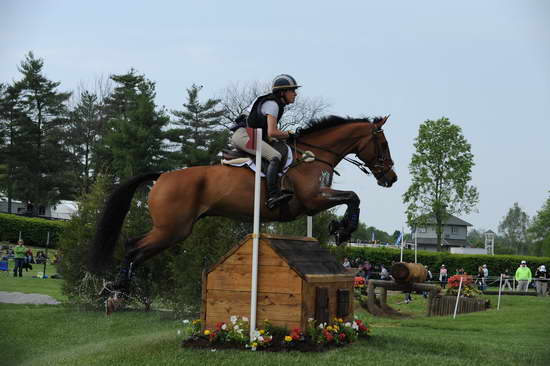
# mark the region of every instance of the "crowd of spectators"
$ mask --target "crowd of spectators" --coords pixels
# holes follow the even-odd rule
[[[544,296],[548,295],[548,283],[550,276],[544,264],[538,267],[533,278],[530,268],[527,265],[526,261],[522,261],[516,271],[514,276],[510,276],[508,269],[504,273],[494,277],[492,283],[498,286],[501,282],[499,276],[502,276],[502,290],[507,288],[511,291],[513,288],[509,280],[513,279],[517,285],[514,291],[528,291],[529,286],[534,286],[538,295]],[[391,271],[382,264],[378,265],[361,258],[349,259],[351,258],[344,258],[343,264],[344,268],[356,270],[357,276],[361,277],[366,281],[371,279],[391,280]],[[451,275],[446,265],[442,264],[439,269],[438,273],[433,274],[430,269],[426,265],[427,275],[427,281],[439,283],[442,288],[446,288],[448,279]],[[488,289],[489,283],[489,269],[487,265],[483,264],[474,275],[475,282],[479,290],[483,291]],[[462,266],[455,269],[455,274],[460,275],[468,275]],[[410,294],[406,294],[405,303],[412,301]],[[427,294],[422,295],[427,296]]]

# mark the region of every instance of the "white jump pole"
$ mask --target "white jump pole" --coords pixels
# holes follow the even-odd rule
[[[459,288],[456,301],[455,306],[454,312],[453,319],[456,318],[456,317],[458,306],[461,290],[462,286],[463,278],[461,275],[460,279]]]
[[[255,129],[256,137],[255,135],[256,143],[256,167],[255,178],[254,201],[253,239],[252,264],[251,298],[250,319],[250,338],[251,340],[256,329],[257,301],[257,290],[258,262],[260,217],[261,189],[261,163],[262,129]]]
[[[19,236],[18,240],[21,240],[22,236],[22,232],[20,230],[19,232]]]
[[[500,306],[501,294],[502,288],[502,284],[503,274],[500,275],[499,287],[498,302],[497,306],[497,310],[499,310]]]
[[[400,262],[403,262],[403,249],[405,237],[404,231],[404,227],[402,227],[402,235],[401,240],[400,257]]]
[[[415,263],[417,263],[417,231],[415,226]]]
[[[307,237],[313,237],[312,232],[313,221],[313,217],[311,216],[307,216]]]

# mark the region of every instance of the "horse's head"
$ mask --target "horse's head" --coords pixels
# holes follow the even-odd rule
[[[394,163],[391,157],[389,146],[383,131],[382,127],[386,122],[388,117],[377,119],[369,126],[371,129],[371,139],[362,139],[357,145],[356,151],[354,151],[357,156],[371,171],[380,186],[387,187],[391,187],[397,180],[397,176],[393,168]]]

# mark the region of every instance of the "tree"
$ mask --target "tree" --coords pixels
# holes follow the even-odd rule
[[[172,129],[169,134],[171,141],[176,142],[180,147],[179,160],[186,166],[209,165],[215,164],[219,162],[218,154],[227,144],[230,132],[226,129],[222,129],[222,117],[225,113],[224,110],[218,107],[220,100],[216,99],[209,99],[202,103],[199,100],[199,92],[203,88],[193,84],[191,88],[187,89],[187,102],[183,105],[185,109],[180,111],[175,110],[171,112],[179,119],[173,122],[180,128]]]
[[[451,123],[446,117],[435,121],[427,120],[420,126],[418,135],[414,144],[416,151],[413,155],[409,166],[412,182],[408,189],[403,196],[403,200],[407,207],[406,211],[409,224],[415,226],[426,224],[427,218],[432,217],[436,220],[436,227],[438,251],[442,251],[442,227],[449,214],[457,215],[461,213],[469,213],[476,205],[479,199],[477,189],[469,184],[471,177],[471,171],[474,164],[469,144],[464,137],[460,127]]]
[[[162,171],[168,169],[168,147],[163,141],[166,135],[163,129],[167,127],[169,119],[164,110],[158,110],[154,101],[155,95],[155,84],[132,69],[128,73],[120,75],[112,75],[111,79],[115,84],[114,90],[105,100],[106,123],[104,134],[97,143],[96,158],[93,166],[94,170],[98,172],[110,170],[116,178],[122,179],[150,171]]]
[[[500,233],[503,233],[504,241],[506,245],[517,253],[522,254],[527,254],[528,241],[527,230],[530,221],[528,216],[519,206],[517,202],[508,211],[506,215],[500,223],[498,229]]]
[[[74,194],[74,187],[67,177],[67,164],[69,157],[63,146],[63,127],[67,122],[67,108],[66,103],[72,93],[56,91],[60,83],[48,80],[43,74],[43,60],[35,58],[31,51],[21,63],[19,70],[23,75],[22,79],[14,83],[12,92],[18,95],[16,108],[19,115],[14,121],[13,131],[18,133],[13,135],[12,143],[17,146],[16,163],[11,176],[15,183],[13,193],[15,197],[31,203],[33,216],[37,214],[39,207],[58,202],[61,198],[72,198]]]
[[[535,255],[544,256],[550,256],[550,196],[545,202],[542,207],[537,213],[533,219],[532,223],[528,229],[528,233],[531,235],[534,242]]]

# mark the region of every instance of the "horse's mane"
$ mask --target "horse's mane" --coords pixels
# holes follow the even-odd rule
[[[325,129],[342,125],[350,123],[362,122],[367,123],[373,123],[383,118],[379,117],[370,118],[366,117],[360,118],[344,117],[332,115],[316,119],[313,119],[306,123],[305,126],[299,129],[299,135],[301,136]]]

